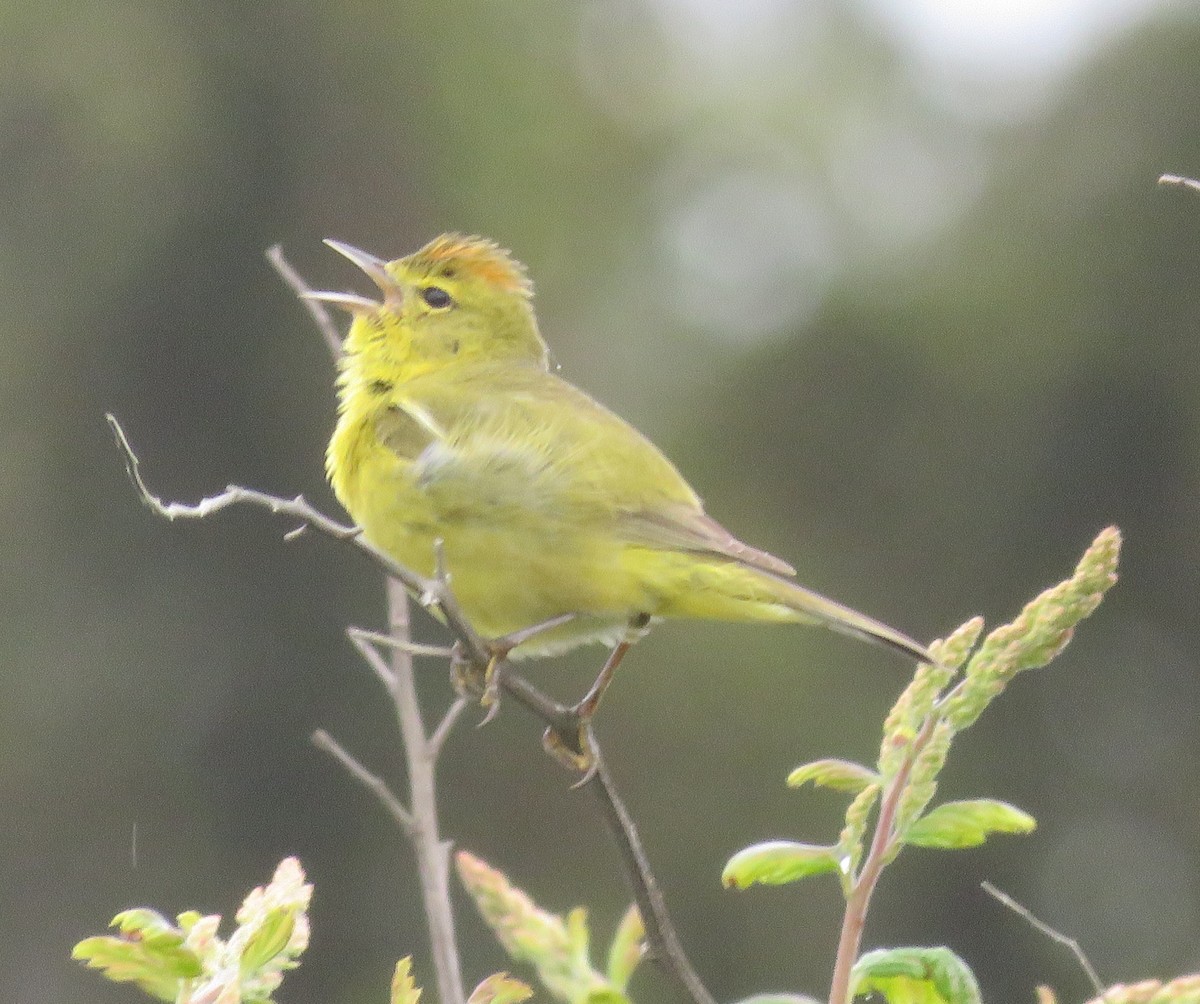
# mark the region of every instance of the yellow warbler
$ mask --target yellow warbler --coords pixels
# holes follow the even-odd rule
[[[387,262],[341,242],[326,241],[374,280],[379,297],[320,291],[312,297],[344,307],[354,315],[341,358],[338,423],[327,452],[327,471],[337,497],[373,544],[421,574],[433,575],[438,538],[452,591],[472,626],[485,637],[502,638],[569,613],[571,619],[518,643],[513,656],[547,655],[590,641],[618,642],[630,627],[658,617],[819,623],[929,662],[926,649],[902,633],[789,581],[795,571],[782,560],[742,543],[704,512],[699,497],[662,453],[635,429],[549,369],[531,302],[533,289],[522,265],[488,239],[447,234],[405,258]]]

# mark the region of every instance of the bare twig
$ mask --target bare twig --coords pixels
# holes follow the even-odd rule
[[[645,926],[649,958],[680,982],[695,1004],[714,1004],[714,999],[692,966],[678,938],[656,879],[652,871],[632,818],[618,794],[594,736],[591,736],[590,755],[594,758],[595,766],[585,786],[597,801],[608,829],[615,840]]]
[[[375,645],[389,648],[401,648],[413,656],[425,656],[444,659],[448,659],[454,654],[452,648],[444,646],[437,646],[418,643],[403,639],[399,639],[387,634],[358,627],[351,627],[346,630],[348,634],[353,633]]]
[[[397,600],[403,593],[428,596],[460,643],[461,654],[482,673],[489,659],[484,644],[462,614],[445,583],[417,575],[365,541],[356,527],[347,527],[323,515],[302,498],[284,499],[234,485],[193,505],[163,501],[148,491],[137,468],[139,463],[118,421],[110,415],[109,421],[125,459],[132,480],[146,505],[164,518],[202,519],[238,504],[250,504],[293,518],[340,541],[349,541],[369,555],[390,576],[389,607],[393,633],[398,629]],[[661,966],[678,978],[695,1004],[711,1004],[713,999],[700,982],[678,940],[631,818],[618,798],[611,776],[598,769],[586,784],[598,800],[606,823],[616,839],[624,866],[646,924],[647,938]],[[397,660],[410,658],[412,645],[402,639],[394,643],[355,629],[350,637],[394,696],[399,720],[420,720],[410,671],[406,683],[395,677]],[[500,687],[565,739],[578,734],[579,718],[575,710],[552,699],[521,676],[508,670],[496,675]],[[433,796],[434,762],[448,731],[467,704],[461,699],[453,705],[419,754],[410,754],[409,771],[426,778],[427,792],[419,800],[414,789],[411,816],[420,821],[422,808]],[[333,754],[396,815],[396,808],[409,812],[384,783],[351,758],[330,736],[313,740]],[[426,852],[429,860],[447,865],[419,869],[424,890],[433,894],[447,885],[449,845],[437,840],[435,824]],[[385,664],[372,643],[388,644],[394,650],[391,668]],[[458,972],[457,953],[451,968],[447,949],[441,949],[448,971]],[[436,921],[441,931],[448,925],[447,916],[440,913]],[[462,1001],[439,989],[444,1001]],[[602,753],[593,741],[592,755],[600,759]]]
[[[1164,174],[1159,177],[1158,182],[1161,185],[1187,188],[1200,193],[1200,181],[1187,177],[1171,174]]]
[[[266,257],[284,281],[293,291],[309,313],[335,360],[340,357],[342,350],[342,340],[337,328],[323,304],[307,296],[311,291],[307,284],[285,259],[280,245],[276,244],[267,250]]]
[[[416,822],[411,812],[403,804],[384,781],[365,767],[336,741],[329,733],[322,729],[318,729],[311,735],[311,740],[317,748],[330,754],[386,808],[407,835],[411,837],[416,829]]]
[[[465,1000],[449,889],[451,843],[440,838],[436,797],[436,759],[444,736],[435,744],[426,738],[414,677],[412,656],[402,648],[393,648],[391,662],[392,692],[407,762],[412,813],[418,825],[413,840],[439,991],[439,1000],[461,1002]],[[394,579],[387,579],[389,632],[405,639],[409,634],[407,593],[403,584]]]
[[[1091,983],[1097,995],[1103,995],[1105,987],[1077,940],[1060,932],[1039,919],[1028,909],[988,881],[983,881],[980,886],[987,893],[1014,912],[1037,930],[1056,942],[1068,948],[1073,954]]]
[[[447,737],[459,718],[470,702],[469,698],[460,695],[448,708],[441,721],[430,736],[428,740],[428,746],[431,754],[436,760]]]
[[[388,603],[389,643],[393,652],[389,665],[374,647],[370,634],[352,629],[348,633],[353,643],[387,689],[394,704],[407,758],[412,825],[405,830],[415,848],[439,995],[444,1004],[464,1004],[465,998],[448,885],[450,846],[439,838],[433,766],[457,715],[452,704],[433,738],[426,738],[413,678],[414,647],[410,641],[408,590],[420,597],[430,611],[440,614],[456,634],[469,658],[485,658],[481,643],[442,585],[440,574],[437,589],[431,589],[428,582],[389,560],[384,564]],[[285,259],[278,245],[267,252],[268,259],[306,307],[320,331],[336,363],[342,352],[342,340],[324,304],[310,295],[310,287]],[[389,808],[400,803],[385,785],[381,791],[391,798]],[[289,533],[289,539],[304,532],[311,520]],[[366,540],[356,535],[355,541],[366,550]],[[370,548],[377,559],[389,557]]]
[[[140,464],[119,421],[111,414],[105,415],[123,456],[129,475],[143,502],[157,514],[169,520],[206,518],[238,504],[250,504],[280,515],[285,515],[338,540],[350,540],[388,575],[402,582],[411,594],[430,598],[429,606],[435,610],[463,647],[465,655],[476,666],[487,667],[488,655],[482,641],[465,618],[452,595],[437,580],[425,578],[397,562],[365,539],[358,527],[344,525],[326,516],[309,504],[302,496],[286,499],[232,484],[223,491],[193,504],[164,501],[149,491],[140,473]]]
[[[594,733],[587,729],[591,767],[581,787],[589,791],[596,800],[607,828],[617,845],[622,864],[644,923],[650,958],[677,980],[695,1004],[713,1004],[714,1000],[691,964],[676,932],[633,820],[618,793]],[[500,676],[500,687],[556,733],[559,742],[568,745],[578,741],[580,723],[576,709],[553,700],[518,674],[507,671]]]
[[[392,669],[374,646],[374,639],[368,637],[357,628],[351,627],[346,630],[347,636],[358,652],[383,684],[390,696],[394,696],[395,678]]]

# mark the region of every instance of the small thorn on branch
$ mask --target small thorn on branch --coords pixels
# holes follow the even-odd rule
[[[372,644],[400,650],[414,656],[423,656],[447,659],[452,657],[454,653],[453,647],[428,645],[394,637],[390,635],[355,626],[346,627],[346,634],[353,639],[357,638]]]

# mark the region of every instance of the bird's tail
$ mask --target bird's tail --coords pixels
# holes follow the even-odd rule
[[[931,663],[936,661],[926,647],[903,633],[873,618],[787,580],[775,579],[777,594],[800,620],[825,626],[835,631],[880,645],[922,662]]]
[[[693,617],[737,621],[799,622],[825,626],[840,633],[877,644],[919,661],[930,663],[936,662],[925,646],[892,627],[775,574],[736,562],[715,563],[698,566],[694,564],[674,570],[686,577],[686,588],[674,589],[671,601],[655,611],[657,617]]]

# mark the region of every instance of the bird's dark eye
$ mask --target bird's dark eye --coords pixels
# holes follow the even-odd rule
[[[453,300],[449,293],[440,287],[436,286],[428,286],[421,289],[421,296],[428,306],[435,309],[445,309],[453,305]]]

